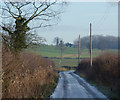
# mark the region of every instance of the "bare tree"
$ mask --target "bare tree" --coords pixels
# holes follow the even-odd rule
[[[34,34],[29,33],[31,34],[26,34],[28,35],[26,41],[27,41],[27,45],[31,46],[29,47],[34,47],[34,45],[40,45],[46,42],[46,39],[42,37],[37,34],[33,33]]]
[[[62,58],[64,48],[64,44],[63,40],[60,40],[59,46],[61,53],[61,60]]]
[[[59,44],[62,39],[58,37],[55,37],[53,41],[56,45],[57,46],[59,46]]]
[[[54,19],[59,17],[58,16],[62,11],[61,9],[65,3],[66,2],[59,2],[59,4],[57,0],[51,0],[53,1],[47,0],[45,0],[41,2],[37,1],[37,2],[4,2],[4,3],[1,9],[2,13],[2,16],[0,16],[4,19],[0,26],[1,26],[2,30],[1,35],[4,41],[8,44],[10,48],[17,52],[18,51],[20,51],[27,46],[26,43],[26,39],[28,35],[27,34],[31,32],[32,32],[32,30],[43,27],[51,26],[53,24],[49,23]],[[33,26],[33,24],[35,21],[36,23]]]

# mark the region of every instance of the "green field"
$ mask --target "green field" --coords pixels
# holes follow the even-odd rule
[[[78,57],[77,53],[78,55],[78,48],[69,47],[65,47],[63,51],[63,58],[60,64],[60,59],[56,59],[57,58],[52,59],[57,67],[64,66],[77,66],[78,62],[78,60],[76,59],[63,59],[66,58],[76,58]],[[43,45],[39,45],[41,46],[35,46],[32,48],[28,48],[27,51],[38,54],[44,57],[58,57],[60,58],[60,48],[55,46]],[[93,49],[93,53],[92,56],[95,57],[96,57],[106,52],[115,52],[116,54],[117,50],[111,50],[113,49],[109,50],[106,50],[102,51],[98,49]],[[83,58],[87,58],[91,57],[89,55],[89,50],[87,49],[81,49],[80,53],[80,57]]]
[[[51,59],[53,62],[54,60],[54,62],[57,67],[66,66],[77,66],[78,64],[78,60],[76,59],[61,59],[63,60],[59,59]]]
[[[37,47],[39,46],[32,48],[28,48],[29,51],[42,55],[44,57],[60,57],[60,51],[59,47],[54,46],[40,45],[42,46]],[[69,47],[65,47],[63,51],[63,58],[67,57],[70,58],[76,58],[78,53],[78,49],[77,48]],[[87,49],[81,49],[81,53],[80,57],[84,58],[88,58],[89,56],[89,50]],[[93,49],[93,57],[95,57],[101,54],[102,52],[102,51],[97,49]]]
[[[28,50],[41,55],[45,57],[59,57],[60,55],[60,49],[58,47],[54,46],[40,45],[42,46],[31,48],[28,49]],[[77,54],[77,49],[75,48],[66,48],[68,47],[64,48],[63,53],[63,55],[73,54]]]

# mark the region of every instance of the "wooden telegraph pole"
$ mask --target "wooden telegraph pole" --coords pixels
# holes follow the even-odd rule
[[[90,64],[92,68],[92,24],[90,22]]]
[[[80,36],[79,34],[79,38],[78,49],[78,66],[80,62]]]

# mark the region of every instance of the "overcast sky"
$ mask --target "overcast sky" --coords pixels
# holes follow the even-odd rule
[[[47,41],[47,44],[52,44],[55,37],[59,37],[63,39],[64,42],[69,42],[73,43],[73,42],[79,35],[79,33],[81,37],[88,36],[89,34],[89,24],[92,23],[92,34],[95,35],[109,35],[118,36],[118,5],[117,3],[113,3],[101,2],[102,3],[96,2],[69,2],[67,6],[64,13],[62,13],[60,17],[61,19],[58,24],[58,25],[51,27],[43,29],[41,29],[38,31],[40,36],[43,37],[45,37]]]

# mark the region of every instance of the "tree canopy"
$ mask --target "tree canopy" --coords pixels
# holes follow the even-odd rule
[[[59,4],[57,0],[51,0],[53,1],[48,0],[44,0],[41,2],[38,1],[34,2],[3,2],[1,10],[2,12],[2,16],[0,16],[4,19],[0,25],[2,29],[1,35],[4,41],[10,48],[12,50],[16,52],[20,51],[28,46],[27,42],[28,34],[32,33],[32,30],[34,30],[38,28],[50,26],[53,24],[53,20],[57,18],[59,18],[58,14],[62,13],[62,8],[65,3],[66,2],[59,2]],[[36,22],[35,23],[35,24],[32,23]]]

